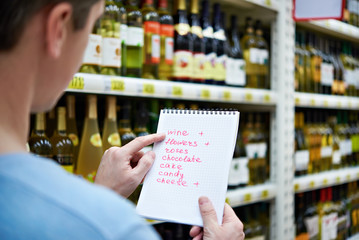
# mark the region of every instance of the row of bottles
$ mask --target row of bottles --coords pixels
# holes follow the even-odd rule
[[[269,115],[264,113],[251,113],[241,112],[241,118],[239,132],[237,135],[237,139],[234,153],[229,175],[228,185],[229,189],[233,189],[250,185],[262,184],[268,180],[269,176],[269,131],[268,133],[269,126],[268,119]]]
[[[324,94],[354,96],[359,97],[359,48],[355,48],[347,42],[342,42],[328,39],[323,36],[320,37],[310,32],[297,31],[296,34],[295,61],[295,91]]]
[[[342,21],[349,24],[354,26],[359,27],[359,1],[357,0],[345,0],[345,4]]]
[[[357,186],[357,182],[351,182],[351,183],[303,193],[299,193],[295,195],[295,211],[296,239],[299,240],[309,239],[332,240],[345,240],[359,232],[359,192]]]
[[[199,5],[199,0],[191,0],[189,14],[187,15],[186,0],[178,0],[174,5],[173,15],[169,14],[167,0],[158,0],[157,9],[154,8],[153,0],[142,0],[140,9],[136,0],[127,0],[123,5],[121,0],[106,0],[105,11],[104,15],[95,25],[87,46],[80,72],[97,74],[114,75],[119,75],[131,77],[189,82],[257,88],[270,88],[269,73],[269,54],[267,42],[263,36],[262,24],[259,20],[254,23],[251,18],[247,18],[245,24],[245,33],[241,40],[239,36],[237,15],[230,16],[230,28],[226,28],[226,16],[219,4],[214,4],[212,22],[210,17],[208,0],[202,0],[200,12]]]
[[[244,226],[245,239],[252,240],[268,240],[269,238],[270,221],[269,214],[269,203],[262,202],[239,207],[233,209],[237,215],[241,220]],[[155,224],[154,227],[160,235],[163,240],[188,240],[193,239],[189,236],[189,232],[192,226],[187,225],[172,223],[166,223]]]
[[[316,173],[329,170],[352,166],[357,166],[359,162],[359,112],[350,111],[306,110],[297,110],[295,114],[295,154],[294,158],[295,164],[295,175],[298,176]]]

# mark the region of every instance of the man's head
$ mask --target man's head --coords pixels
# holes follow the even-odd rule
[[[22,61],[22,65],[28,67],[29,75],[33,75],[34,80],[33,85],[33,95],[31,111],[45,111],[52,107],[67,85],[72,76],[78,69],[81,63],[83,53],[87,44],[88,36],[92,29],[95,22],[103,12],[104,0],[0,0],[0,57],[3,57],[1,64],[7,64],[5,60],[18,55],[19,62]]]

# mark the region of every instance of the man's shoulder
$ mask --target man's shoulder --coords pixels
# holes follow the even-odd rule
[[[117,236],[121,236],[129,234],[137,229],[144,229],[145,232],[153,233],[136,214],[133,205],[112,191],[100,186],[95,185],[66,172],[55,163],[50,160],[36,157],[26,154],[16,154],[6,156],[0,155],[0,180],[1,184],[0,195],[5,196],[0,202],[0,209],[3,208],[0,215],[0,222],[7,222],[8,228],[12,224],[21,225],[26,229],[30,230],[27,224],[22,225],[24,220],[28,222],[37,221],[37,228],[40,224],[49,229],[56,231],[66,227],[68,224],[76,226],[76,232],[72,237],[90,238],[105,239],[111,239]],[[71,231],[66,233],[71,235]]]

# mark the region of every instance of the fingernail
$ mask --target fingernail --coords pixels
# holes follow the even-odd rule
[[[202,205],[206,204],[210,201],[209,200],[207,197],[203,196],[199,198],[199,204]]]

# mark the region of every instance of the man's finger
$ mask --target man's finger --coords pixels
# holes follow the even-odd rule
[[[232,208],[226,203],[225,204],[223,214],[223,224],[225,223],[232,222],[236,219],[238,219],[238,218],[236,214]]]
[[[201,227],[197,226],[193,226],[190,231],[189,235],[193,238],[201,233],[202,229]]]
[[[121,148],[121,149],[123,152],[123,154],[126,154],[131,155],[141,150],[145,147],[149,145],[155,143],[153,142],[158,142],[164,140],[166,135],[164,133],[160,133],[158,134],[152,134],[145,136],[138,137]]]
[[[203,227],[210,228],[215,226],[213,225],[218,225],[218,222],[215,210],[210,200],[206,197],[203,196],[199,198],[199,205],[200,211],[203,221]]]
[[[155,153],[151,151],[150,151],[146,153],[145,153],[142,158],[138,161],[137,165],[134,169],[134,174],[142,179],[143,179],[151,167],[155,159]]]
[[[193,240],[202,240],[203,238],[203,232],[201,232],[201,233],[193,238]]]

